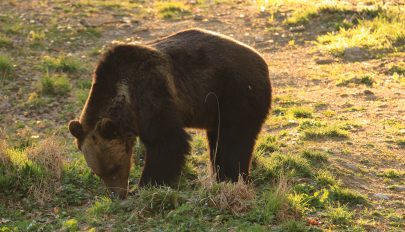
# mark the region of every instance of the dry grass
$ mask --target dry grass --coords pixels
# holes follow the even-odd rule
[[[6,141],[4,132],[1,129],[0,132],[0,164],[6,165],[6,164],[10,163],[10,159],[9,158],[6,154],[8,147],[7,141]]]
[[[279,206],[277,211],[276,209],[276,219],[279,221],[285,221],[290,219],[296,217],[296,215],[292,215],[290,204],[288,199],[288,195],[291,190],[291,187],[286,176],[281,175],[278,180],[277,186],[273,194],[276,200],[277,198]]]
[[[215,175],[210,172],[200,175],[197,181],[202,187],[203,191],[209,193],[208,200],[210,204],[214,207],[230,212],[235,215],[239,215],[243,213],[248,211],[251,207],[252,203],[256,196],[253,186],[250,184],[245,183],[241,177],[239,178],[238,182],[234,183],[227,182],[217,183]]]
[[[218,208],[224,210],[228,211],[235,215],[239,215],[242,213],[246,212],[251,208],[251,204],[255,198],[255,193],[253,188],[251,185],[247,184],[240,178],[238,182],[234,183],[223,183],[219,184],[219,188],[214,196],[210,199],[213,205]]]
[[[51,178],[55,181],[59,181],[61,177],[62,173],[63,165],[63,147],[55,138],[51,137],[41,141],[35,146],[28,148],[27,153],[28,158],[45,169],[50,178]]]
[[[60,186],[60,182],[62,174],[63,166],[63,147],[55,138],[51,137],[42,141],[35,146],[28,148],[26,152],[28,159],[44,169],[45,173],[46,174],[36,180],[35,183],[30,186],[29,191],[30,193],[37,202],[42,205],[53,197],[55,192],[57,192]]]

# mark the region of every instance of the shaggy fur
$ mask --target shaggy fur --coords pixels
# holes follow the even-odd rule
[[[146,46],[136,45],[118,45],[109,50],[100,61],[96,69],[91,90],[79,122],[71,123],[70,130],[78,140],[79,148],[90,131],[94,131],[101,120],[106,118],[112,121],[106,129],[100,124],[100,134],[105,138],[118,140],[124,143],[130,155],[134,139],[138,135],[146,147],[147,153],[140,185],[151,184],[171,184],[177,181],[185,161],[185,156],[189,151],[189,136],[183,128],[189,127],[205,129],[209,142],[212,166],[219,181],[237,181],[240,173],[244,178],[248,177],[254,143],[269,110],[271,102],[271,87],[267,66],[263,58],[253,49],[228,37],[200,29],[190,29],[151,43]]]

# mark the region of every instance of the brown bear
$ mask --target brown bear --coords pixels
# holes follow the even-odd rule
[[[138,135],[146,148],[145,163],[139,185],[172,185],[177,181],[190,149],[189,143],[190,137],[184,128],[205,128],[209,144],[211,165],[218,181],[237,181],[240,175],[244,180],[248,177],[254,143],[271,105],[271,87],[267,65],[263,58],[252,48],[226,36],[201,29],[189,29],[145,45],[116,45],[105,53],[96,68],[90,92],[79,121],[71,121],[68,128],[77,141],[78,147],[84,154],[87,163],[94,173],[101,177],[110,190],[125,198],[127,192],[132,150],[135,139]]]

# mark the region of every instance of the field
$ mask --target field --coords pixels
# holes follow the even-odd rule
[[[0,231],[292,231],[405,231],[405,5],[403,1],[358,0],[338,1],[258,0],[254,1],[226,0],[153,1],[135,0],[56,0],[52,1],[2,0],[0,4]],[[189,129],[193,139],[191,152],[178,187],[138,188],[137,184],[142,170],[143,145],[137,140],[130,180],[131,195],[123,201],[109,198],[103,183],[91,173],[67,128],[68,122],[79,116],[91,85],[91,75],[99,57],[108,47],[117,42],[145,43],[190,27],[200,27],[225,34],[256,48],[267,60],[274,92],[273,108],[257,141],[251,171],[252,183],[215,183],[209,172],[207,144],[204,131]]]

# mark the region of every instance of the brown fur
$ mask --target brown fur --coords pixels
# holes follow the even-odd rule
[[[215,33],[198,29],[190,29],[151,43],[147,46],[135,45],[118,45],[109,50],[100,61],[96,69],[91,90],[79,121],[73,121],[69,126],[70,131],[78,140],[78,145],[84,153],[89,166],[104,179],[109,187],[127,188],[127,184],[107,183],[108,177],[116,176],[108,165],[114,166],[113,171],[122,173],[129,172],[129,164],[125,165],[131,155],[134,138],[138,135],[146,147],[147,152],[143,173],[139,184],[174,184],[179,176],[185,161],[185,156],[189,151],[189,136],[184,129],[188,127],[206,129],[210,148],[212,166],[218,180],[237,181],[240,174],[246,179],[249,173],[252,151],[256,137],[269,110],[271,101],[271,87],[266,63],[260,55],[251,48],[232,39]],[[119,174],[120,178],[127,178],[116,182],[127,183],[128,175]],[[123,84],[128,86],[129,94],[122,90]],[[90,140],[92,136],[96,136],[97,142]],[[99,174],[110,169],[110,174]]]

